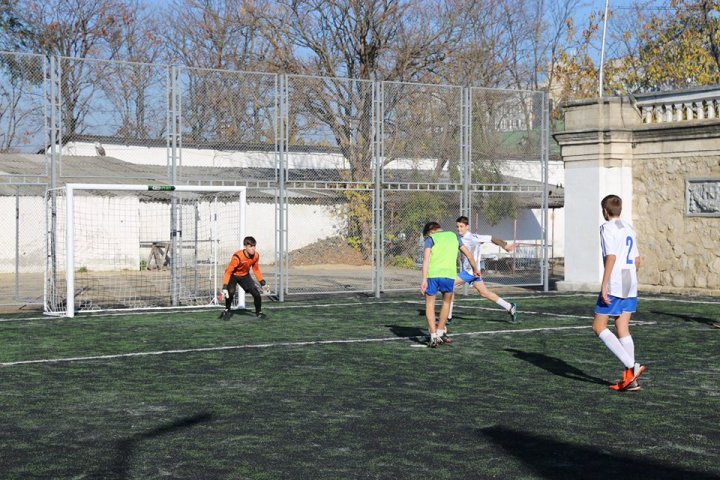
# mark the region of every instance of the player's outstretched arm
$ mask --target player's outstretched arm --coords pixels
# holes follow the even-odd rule
[[[494,244],[499,246],[505,250],[510,253],[511,252],[515,250],[516,246],[516,244],[508,242],[502,239],[499,239],[493,236],[490,241]]]

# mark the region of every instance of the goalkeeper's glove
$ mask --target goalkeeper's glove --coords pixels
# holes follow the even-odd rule
[[[260,283],[261,288],[262,286],[263,293],[267,294],[270,293],[270,286],[266,284],[266,282],[265,280],[261,280]]]
[[[227,286],[223,286],[222,292],[223,298],[223,300],[228,299],[230,298],[229,291],[228,293]]]

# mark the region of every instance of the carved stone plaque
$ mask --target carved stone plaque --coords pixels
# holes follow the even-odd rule
[[[686,178],[686,216],[694,216],[720,217],[720,177],[711,178],[707,177],[705,178]]]

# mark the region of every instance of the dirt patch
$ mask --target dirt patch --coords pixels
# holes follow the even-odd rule
[[[289,266],[296,266],[330,264],[359,265],[366,265],[369,263],[360,252],[351,247],[345,240],[340,237],[332,237],[326,239],[317,241],[299,249],[294,250],[289,253]]]

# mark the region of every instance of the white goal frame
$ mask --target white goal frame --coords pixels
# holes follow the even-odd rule
[[[64,316],[74,317],[75,313],[75,227],[75,195],[76,191],[93,190],[111,192],[150,192],[155,191],[209,193],[237,193],[240,208],[237,237],[237,245],[240,245],[245,234],[246,228],[246,207],[247,189],[243,186],[217,186],[183,185],[172,186],[166,185],[148,185],[71,183],[58,190],[64,190],[65,196],[65,258],[66,304]],[[214,260],[213,265],[213,286],[214,292],[220,292],[223,284],[217,282],[219,262],[223,262],[230,259],[221,260],[217,258],[218,249],[213,247]],[[233,308],[245,308],[245,303],[243,291],[238,285]],[[46,267],[44,293],[46,308],[48,300],[48,272]],[[216,294],[208,305],[216,305],[220,303]],[[216,239],[217,222],[213,222],[213,235]],[[153,308],[179,308],[174,305],[170,307],[150,307]],[[52,234],[48,227],[48,235]]]

